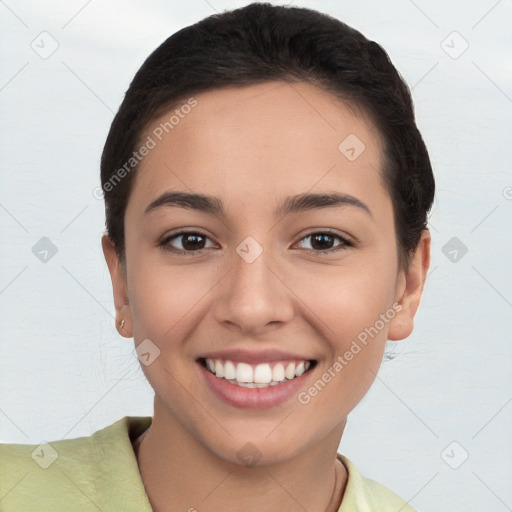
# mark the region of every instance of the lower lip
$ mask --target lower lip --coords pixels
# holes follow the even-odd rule
[[[309,377],[311,370],[307,371],[302,375],[275,385],[264,388],[249,388],[238,386],[229,382],[225,379],[217,377],[210,372],[200,363],[198,364],[209,388],[221,399],[234,407],[243,408],[250,408],[254,409],[275,407],[285,402],[297,394],[304,385],[305,380]]]

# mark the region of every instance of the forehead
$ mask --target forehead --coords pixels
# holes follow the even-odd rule
[[[365,203],[386,198],[381,175],[383,153],[381,139],[375,127],[364,113],[317,87],[304,83],[269,82],[264,84],[211,90],[194,96],[195,106],[183,108],[179,105],[152,122],[141,137],[144,142],[149,136],[155,144],[139,165],[132,199],[142,209],[155,196],[168,189],[201,192],[234,199],[242,194],[245,202],[270,202],[269,207],[275,207],[274,196],[297,194],[309,191],[337,190],[366,198]]]

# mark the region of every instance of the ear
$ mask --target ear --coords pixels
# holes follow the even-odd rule
[[[390,322],[389,326],[388,335],[388,340],[401,340],[408,337],[412,333],[414,326],[414,317],[419,306],[430,262],[430,251],[431,237],[428,229],[423,229],[420,241],[407,269],[401,270],[397,280],[397,293],[395,298],[395,302],[400,304],[401,308]]]
[[[120,335],[130,339],[133,335],[133,328],[132,315],[127,290],[126,270],[125,265],[121,264],[117,255],[114,244],[106,233],[102,237],[102,248],[112,281],[114,301],[116,312],[116,327]],[[122,320],[124,320],[123,326],[121,327]]]

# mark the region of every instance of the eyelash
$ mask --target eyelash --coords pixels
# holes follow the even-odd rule
[[[332,237],[337,238],[342,242],[337,248],[324,250],[304,249],[311,253],[323,255],[334,253],[346,249],[355,247],[354,243],[331,230],[325,229],[326,230],[310,232],[303,237],[298,241],[300,242],[307,238],[317,235],[328,235]],[[189,251],[173,248],[169,244],[170,241],[185,235],[198,235],[205,238],[209,238],[207,235],[199,231],[188,231],[184,230],[178,232],[163,239],[158,245],[167,251],[178,254],[196,255],[207,249],[200,249],[193,251]]]

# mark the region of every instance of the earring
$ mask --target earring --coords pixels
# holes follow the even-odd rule
[[[120,323],[120,328],[123,329],[125,321],[123,318]]]

